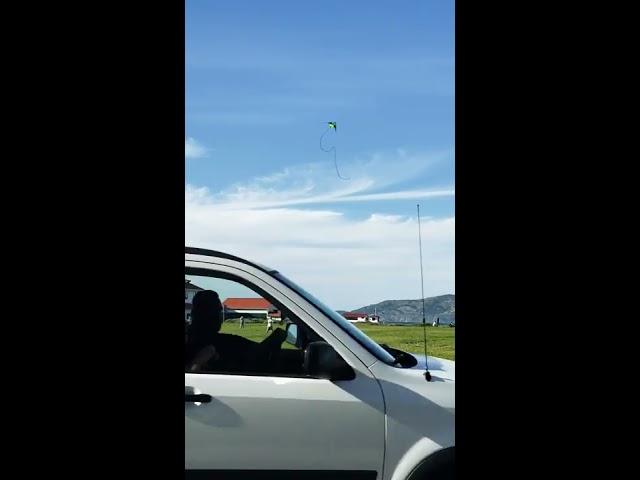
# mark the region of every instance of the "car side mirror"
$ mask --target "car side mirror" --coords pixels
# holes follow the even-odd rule
[[[298,334],[298,328],[296,324],[290,323],[286,326],[286,331],[287,335],[285,341],[290,344],[294,346],[297,346]]]
[[[303,328],[300,328],[297,324],[293,323],[288,323],[286,327],[287,336],[285,340],[288,343],[300,349],[305,348],[308,340],[305,332]]]
[[[310,342],[305,349],[304,358],[304,370],[307,375],[317,378],[327,379],[332,381],[351,380],[355,379],[355,372],[329,344],[323,341]]]

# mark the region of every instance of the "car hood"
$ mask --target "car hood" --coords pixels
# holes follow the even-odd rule
[[[405,439],[413,436],[416,442],[427,442],[430,446],[425,450],[419,449],[423,453],[436,449],[455,445],[455,362],[433,357],[428,357],[429,370],[432,377],[430,382],[426,381],[424,375],[424,356],[415,355],[419,364],[412,368],[393,367],[380,361],[369,367],[378,380],[384,394],[390,438]]]
[[[432,376],[446,380],[455,381],[455,361],[430,356],[426,357],[424,355],[412,354],[417,360],[418,364],[411,369],[425,371],[425,358],[427,358],[429,370]]]

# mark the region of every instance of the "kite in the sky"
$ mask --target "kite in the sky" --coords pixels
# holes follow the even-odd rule
[[[343,177],[340,173],[337,163],[337,158],[335,145],[328,149],[325,149],[322,142],[325,135],[331,130],[337,133],[337,122],[328,122],[328,128],[323,134],[320,139],[320,147],[322,151],[327,152],[333,152],[334,162],[336,172],[339,178],[343,180],[349,180],[349,177]]]

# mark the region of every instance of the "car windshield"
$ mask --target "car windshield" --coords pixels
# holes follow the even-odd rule
[[[358,328],[353,325],[341,315],[336,312],[299,286],[281,274],[276,272],[273,276],[293,290],[318,309],[327,316],[361,345],[376,357],[382,361],[391,365],[395,364],[395,358],[388,352],[370,338]]]

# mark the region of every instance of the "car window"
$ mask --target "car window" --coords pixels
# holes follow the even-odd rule
[[[309,341],[321,340],[318,336],[296,316],[277,301],[258,291],[239,279],[213,276],[185,275],[185,373],[216,373],[250,375],[303,376],[304,348]],[[286,330],[289,323],[296,324],[300,342],[295,345],[286,341]]]
[[[342,329],[346,332],[356,341],[376,357],[381,360],[390,365],[394,365],[396,362],[393,356],[390,354],[358,328],[353,325],[342,316],[329,307],[298,285],[280,273],[276,272],[272,275],[314,306],[337,324]]]

